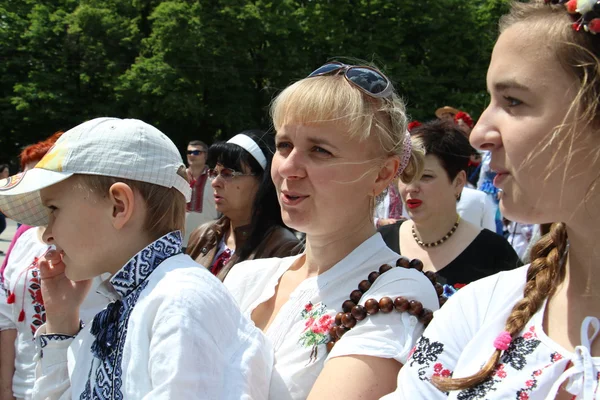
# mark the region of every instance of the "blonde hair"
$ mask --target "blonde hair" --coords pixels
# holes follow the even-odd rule
[[[600,40],[592,35],[583,31],[577,32],[572,29],[572,21],[564,6],[550,6],[539,0],[529,3],[513,3],[509,14],[503,17],[500,22],[501,32],[518,23],[527,23],[527,29],[536,33],[541,46],[548,44],[565,71],[579,82],[578,92],[561,125],[554,132],[552,137],[541,146],[546,146],[560,135],[559,146],[569,146],[579,132],[583,132],[588,127],[597,125],[600,118],[600,62],[598,58],[600,54]],[[513,338],[520,333],[531,318],[540,308],[546,299],[552,296],[565,277],[564,259],[567,249],[568,241],[566,225],[561,222],[552,224],[550,232],[543,236],[533,247],[531,253],[532,261],[527,272],[527,278],[522,299],[516,303],[505,323],[505,330],[509,332]],[[475,386],[486,380],[494,372],[503,352],[497,349],[486,364],[476,374],[463,378],[448,378],[432,377],[432,383],[442,391],[463,390]],[[568,117],[575,117],[572,122],[567,123]],[[588,191],[589,196],[596,183]],[[539,38],[544,38],[542,43]]]
[[[321,122],[338,121],[346,126],[350,137],[365,140],[371,137],[376,137],[381,145],[382,152],[387,156],[397,155],[401,156],[408,124],[404,103],[394,92],[391,97],[384,99],[371,97],[346,81],[343,75],[329,75],[307,78],[303,79],[289,86],[276,97],[271,105],[271,115],[276,132],[284,125],[291,123],[308,124]],[[423,153],[419,148],[414,148],[407,166],[400,176],[402,182],[409,183],[420,177],[423,167]]]
[[[184,196],[177,189],[164,187],[154,184],[133,180],[95,175],[86,175],[82,174],[77,176],[80,184],[91,190],[95,194],[101,196],[106,196],[111,186],[118,182],[126,183],[131,189],[138,192],[145,201],[147,210],[143,227],[144,231],[150,235],[153,239],[157,239],[172,231],[179,230],[184,234],[185,230],[186,200]]]

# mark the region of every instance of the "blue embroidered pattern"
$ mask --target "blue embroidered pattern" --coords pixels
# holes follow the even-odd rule
[[[80,400],[95,399],[123,399],[122,387],[122,359],[129,317],[142,292],[147,285],[147,279],[156,268],[166,259],[181,253],[182,238],[180,231],[174,231],[157,240],[142,250],[111,278],[110,282],[122,299],[110,304],[106,309],[96,315],[94,319],[91,332],[96,338],[92,346],[92,350],[95,357],[89,372],[85,390],[80,396]]]

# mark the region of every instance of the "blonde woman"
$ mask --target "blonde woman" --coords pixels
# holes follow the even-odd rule
[[[503,215],[512,220],[535,224],[559,221],[533,248],[531,265],[483,279],[462,289],[439,311],[419,342],[413,355],[399,375],[397,392],[388,399],[597,399],[600,395],[600,341],[594,340],[600,329],[600,284],[596,274],[600,257],[600,190],[598,186],[600,127],[600,35],[600,22],[596,2],[577,1],[514,3],[510,14],[501,20],[501,34],[494,48],[487,77],[491,100],[469,138],[474,146],[491,152],[491,168],[497,172],[493,184],[503,191],[500,204]]]
[[[390,300],[403,296],[406,301],[418,301],[425,309],[438,309],[437,295],[431,282],[419,271],[395,267],[399,256],[388,248],[375,229],[372,217],[376,200],[399,172],[403,181],[409,182],[418,177],[422,168],[422,153],[411,151],[410,140],[406,138],[406,118],[403,104],[395,94],[389,79],[376,69],[333,63],[329,63],[284,90],[273,102],[271,110],[275,130],[276,150],[272,163],[271,175],[276,187],[284,224],[306,234],[306,251],[299,256],[248,261],[235,265],[224,282],[238,302],[242,310],[265,334],[274,348],[276,361],[270,396],[274,399],[377,398],[395,389],[395,377],[423,329],[423,314],[417,306],[413,313],[390,311]],[[383,305],[382,312],[375,314],[375,302]],[[335,319],[345,315],[343,328]],[[403,300],[398,300],[399,309],[404,309]]]

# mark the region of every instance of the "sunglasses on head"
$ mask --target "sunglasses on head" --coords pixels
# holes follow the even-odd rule
[[[356,87],[368,95],[375,98],[384,98],[390,96],[393,92],[393,87],[389,79],[381,72],[371,67],[365,66],[356,66],[348,65],[338,62],[330,62],[320,67],[307,76],[311,77],[338,74],[342,73],[348,82]]]
[[[187,150],[187,154],[190,155],[198,156],[199,154],[207,152],[204,150]]]

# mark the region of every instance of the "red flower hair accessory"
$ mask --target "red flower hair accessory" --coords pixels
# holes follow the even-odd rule
[[[454,120],[456,124],[460,120],[462,120],[468,127],[472,129],[474,125],[474,123],[472,119],[468,113],[461,111],[460,111],[455,115]]]
[[[575,22],[573,24],[573,29],[577,31],[583,30],[594,35],[600,32],[600,0],[544,0],[546,4],[559,5],[563,5],[566,7],[567,11],[571,15]]]
[[[413,121],[411,121],[408,125],[407,129],[410,133],[414,128],[418,127],[422,125],[419,121],[415,120]]]

